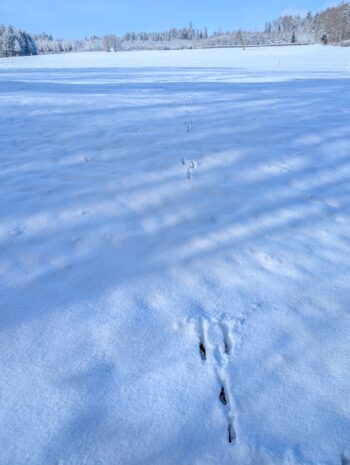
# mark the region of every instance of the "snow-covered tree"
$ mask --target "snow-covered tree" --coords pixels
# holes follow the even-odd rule
[[[259,32],[255,32],[243,30],[223,31],[219,29],[209,34],[207,28],[197,28],[190,22],[187,27],[179,28],[173,27],[166,31],[160,32],[128,32],[121,36],[113,34],[108,34],[102,37],[94,36],[79,40],[54,39],[51,34],[43,33],[31,37],[27,32],[17,30],[11,26],[5,27],[0,25],[0,56],[27,55],[38,53],[57,53],[77,51],[127,50],[200,48],[271,45],[293,45],[299,43],[337,43],[350,41],[350,3],[342,3],[337,6],[328,8],[323,11],[316,13],[308,12],[305,16],[295,15],[284,15],[274,20],[267,22],[263,30]]]
[[[27,33],[21,30],[16,29],[11,25],[7,27],[0,25],[0,56],[7,57],[12,56],[29,55],[33,55],[37,53],[37,49],[36,44],[33,38]]]

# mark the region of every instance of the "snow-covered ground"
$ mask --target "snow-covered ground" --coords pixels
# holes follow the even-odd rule
[[[350,52],[347,48],[311,46],[282,48],[81,54],[0,59],[0,465],[345,465],[350,458]]]

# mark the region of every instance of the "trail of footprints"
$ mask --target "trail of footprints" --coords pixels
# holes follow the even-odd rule
[[[192,110],[192,96],[190,96],[190,97],[186,102],[187,117],[184,123],[185,124],[187,133],[191,133],[193,125]],[[191,180],[193,176],[199,162],[197,162],[194,160],[186,160],[182,158],[181,162],[184,167],[185,165],[186,171],[186,175],[187,179]]]
[[[233,340],[231,335],[232,329],[231,325],[227,322],[215,320],[197,319],[199,320],[191,320],[190,323],[194,328],[198,338],[198,346],[199,356],[203,364],[208,363],[212,365],[213,371],[218,383],[218,401],[221,405],[222,409],[227,421],[227,439],[230,444],[235,444],[237,437],[235,426],[234,399],[230,392],[227,371],[227,365],[233,350]]]

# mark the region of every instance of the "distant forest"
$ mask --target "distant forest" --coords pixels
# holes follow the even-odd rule
[[[265,24],[264,30],[259,32],[240,30],[226,32],[219,30],[209,34],[207,28],[196,29],[191,22],[188,27],[178,29],[174,28],[164,32],[147,33],[143,32],[129,32],[121,36],[113,34],[88,37],[82,40],[72,40],[56,39],[50,34],[45,33],[34,35],[17,29],[12,26],[4,26],[0,24],[0,57],[68,52],[89,51],[157,50],[224,47],[270,46],[275,45],[292,45],[314,43],[350,45],[350,3],[342,3],[339,5],[314,14],[310,12],[304,16],[296,15],[285,15]]]

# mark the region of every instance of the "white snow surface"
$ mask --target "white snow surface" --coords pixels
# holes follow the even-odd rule
[[[345,48],[309,46],[272,48],[76,54],[0,59],[0,465],[347,465],[350,458],[350,51]]]

